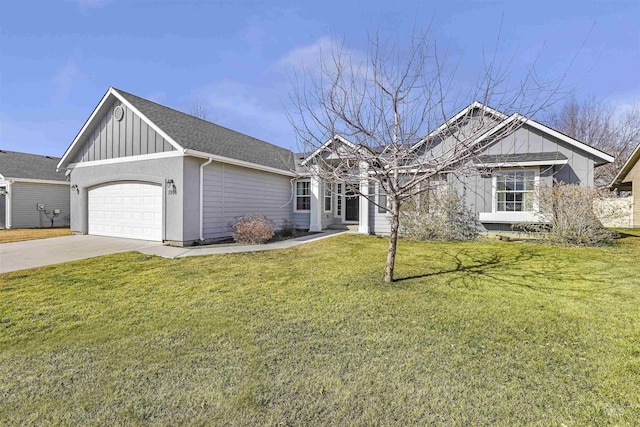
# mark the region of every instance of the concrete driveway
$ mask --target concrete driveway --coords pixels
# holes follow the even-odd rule
[[[162,246],[162,243],[130,239],[83,235],[68,236],[34,240],[0,244],[0,273],[3,273],[82,259],[122,252],[148,250],[152,248]]]

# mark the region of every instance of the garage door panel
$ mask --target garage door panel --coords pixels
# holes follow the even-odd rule
[[[88,210],[89,234],[162,241],[162,187],[158,185],[139,183],[114,183],[91,189],[88,198],[89,202]]]

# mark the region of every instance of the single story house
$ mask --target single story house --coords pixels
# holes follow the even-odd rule
[[[64,172],[57,172],[56,167],[61,158],[3,150],[0,150],[0,229],[9,228],[35,228],[68,226],[70,213],[70,185]]]
[[[640,145],[638,145],[616,176],[611,185],[611,189],[616,189],[620,191],[627,191],[632,193],[632,227],[640,227]]]
[[[351,194],[339,185],[326,184],[310,174],[308,168],[313,156],[328,155],[328,148],[306,156],[211,123],[115,88],[109,88],[59,162],[58,169],[69,171],[71,186],[71,228],[73,232],[162,241],[183,245],[222,238],[231,234],[229,226],[239,216],[252,213],[266,215],[277,225],[290,220],[299,228],[318,231],[337,224],[355,224],[361,234],[389,232],[388,214],[370,201],[384,196],[373,185],[361,189],[361,195]],[[495,191],[499,178],[503,188],[510,188],[512,178],[521,176],[533,185],[556,178],[565,182],[593,186],[593,167],[614,160],[611,156],[528,118],[527,123],[488,148],[477,160],[484,173],[455,179],[469,206],[487,229],[497,229],[532,218],[531,206],[515,202],[531,191],[532,185],[522,189],[514,185],[508,196]],[[514,119],[478,103],[473,103],[464,111],[487,117],[488,131]],[[430,150],[442,148],[450,141],[443,129],[464,128],[465,123],[455,123],[467,115],[460,113],[428,137],[441,140],[439,144],[429,144]],[[424,144],[417,143],[415,149],[429,155]],[[337,137],[345,145],[350,141]]]

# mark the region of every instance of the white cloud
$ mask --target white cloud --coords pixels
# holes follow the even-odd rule
[[[369,71],[366,52],[344,46],[339,40],[335,40],[328,36],[323,36],[313,43],[295,48],[286,53],[277,63],[277,65],[287,67],[311,77],[316,77],[325,72],[332,74],[335,72],[336,65],[335,60],[339,58],[343,66],[352,66],[356,69],[361,69],[355,72],[356,75],[363,76]],[[322,67],[326,69],[321,73]]]
[[[333,51],[334,45],[330,37],[324,36],[319,39],[314,43],[296,48],[288,52],[284,57],[280,59],[279,64],[286,65],[292,67],[297,70],[309,70],[318,69],[321,63],[321,58],[328,59]]]
[[[198,90],[195,99],[198,103],[202,103],[210,112],[216,123],[272,143],[291,148],[295,143],[291,126],[286,116],[284,109],[279,106],[280,101],[276,88],[250,86],[241,82],[226,80],[221,80]]]
[[[69,60],[59,68],[53,78],[54,92],[53,100],[56,102],[64,102],[68,99],[74,85],[79,82],[83,82],[88,80],[87,75],[83,73],[73,60]]]

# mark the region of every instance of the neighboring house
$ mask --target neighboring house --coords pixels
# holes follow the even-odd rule
[[[632,193],[632,222],[631,227],[640,227],[640,146],[639,144],[617,175],[611,185],[611,188],[621,191],[627,191]]]
[[[61,158],[3,150],[0,150],[0,228],[22,228],[59,227],[69,225],[70,195],[69,184],[64,172],[56,172],[56,166]]]
[[[71,171],[71,227],[73,232],[164,241],[186,245],[202,240],[209,241],[231,235],[230,226],[240,215],[253,213],[266,215],[279,227],[286,219],[301,228],[318,231],[337,224],[354,224],[362,234],[389,232],[388,217],[384,209],[371,204],[369,198],[385,199],[372,184],[360,187],[362,195],[354,195],[341,185],[326,185],[308,172],[314,156],[331,156],[330,151],[321,149],[306,157],[111,87],[104,96],[61,159],[57,167]],[[551,184],[553,177],[565,182],[593,186],[593,167],[614,160],[611,156],[534,121],[528,119],[526,124],[501,141],[490,146],[476,160],[479,173],[446,180],[458,185],[468,205],[488,229],[532,219],[531,206],[523,203],[497,203],[503,199],[515,200],[530,192],[530,186],[516,194],[516,187],[507,197],[496,191],[498,178],[507,187],[520,176],[534,185],[544,182]],[[475,102],[467,108],[487,116],[488,130],[514,119]],[[442,144],[430,144],[430,148],[447,145],[447,137],[441,129],[453,127],[444,125],[426,138],[440,138]],[[416,144],[415,150],[424,150],[425,144]],[[450,125],[463,116],[459,114],[450,121]],[[337,137],[340,142],[349,145],[350,141]]]

